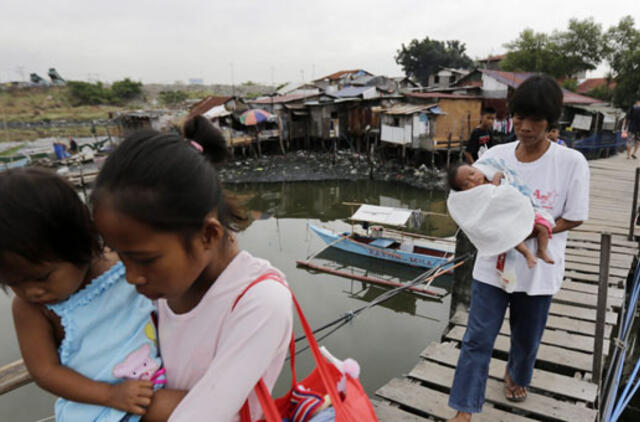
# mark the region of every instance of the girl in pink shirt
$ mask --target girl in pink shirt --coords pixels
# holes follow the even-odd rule
[[[264,274],[273,273],[285,277],[267,262],[239,249],[234,233],[248,220],[242,210],[226,197],[213,164],[221,161],[226,154],[225,139],[205,118],[198,116],[185,123],[186,140],[175,134],[163,134],[150,130],[144,130],[127,137],[109,158],[97,179],[93,197],[95,222],[107,245],[117,252],[126,267],[126,278],[140,293],[158,302],[159,330],[159,345],[166,370],[168,388],[188,391],[171,414],[170,421],[238,421],[240,409],[248,398],[252,420],[259,420],[263,413],[252,390],[261,377],[272,388],[282,368],[292,333],[292,301],[288,289],[277,281],[266,281],[250,289],[232,310],[233,303],[247,285]]]

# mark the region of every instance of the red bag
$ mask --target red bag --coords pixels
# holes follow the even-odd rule
[[[335,422],[377,422],[378,420],[369,398],[362,387],[358,379],[343,373],[323,356],[313,333],[294,294],[284,282],[278,273],[267,273],[252,282],[236,299],[233,305],[232,310],[247,291],[258,283],[268,280],[277,281],[289,289],[303,329],[317,367],[300,383],[306,388],[324,395],[329,395],[331,402],[336,414]],[[260,422],[282,422],[282,418],[292,418],[294,408],[291,402],[291,396],[297,384],[295,365],[295,341],[293,333],[289,347],[292,377],[292,386],[288,393],[274,401],[263,379],[258,382],[254,389],[264,413],[264,419]],[[247,399],[240,412],[241,422],[251,422],[250,410]],[[344,393],[340,393],[337,388],[338,382],[346,376],[346,389]]]

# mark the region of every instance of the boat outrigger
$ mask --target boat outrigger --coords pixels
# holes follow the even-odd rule
[[[310,228],[330,247],[357,254],[422,268],[432,268],[446,263],[454,257],[455,247],[455,238],[437,238],[401,231],[400,229],[418,226],[422,221],[423,211],[368,205],[360,206],[350,220],[361,224],[365,232],[358,232],[352,228],[351,232],[338,233],[328,229],[309,224]]]

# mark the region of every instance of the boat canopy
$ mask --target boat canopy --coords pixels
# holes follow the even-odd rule
[[[397,227],[418,227],[422,222],[422,212],[419,210],[410,210],[406,209],[380,206],[368,205],[360,205],[356,213],[349,218],[354,221],[365,222]]]

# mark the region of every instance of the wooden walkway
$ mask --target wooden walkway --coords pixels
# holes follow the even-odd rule
[[[537,420],[570,421],[595,421],[597,412],[594,405],[598,391],[597,385],[591,382],[598,287],[600,236],[602,232],[612,233],[612,245],[605,331],[604,354],[608,352],[612,330],[617,321],[617,315],[624,298],[624,285],[634,257],[638,252],[638,244],[627,240],[634,189],[635,167],[640,165],[637,160],[628,160],[624,154],[590,162],[591,176],[590,220],[570,233],[567,245],[565,279],[561,290],[554,296],[546,328],[543,335],[527,400],[521,403],[513,403],[505,400],[503,380],[509,348],[509,323],[505,321],[496,340],[490,365],[485,404],[482,413],[473,416],[473,421],[526,421]],[[398,422],[448,419],[455,415],[455,411],[448,407],[448,400],[468,316],[466,312],[458,312],[453,317],[442,343],[432,343],[422,352],[415,367],[405,376],[393,379],[377,391],[375,404],[381,421]]]

